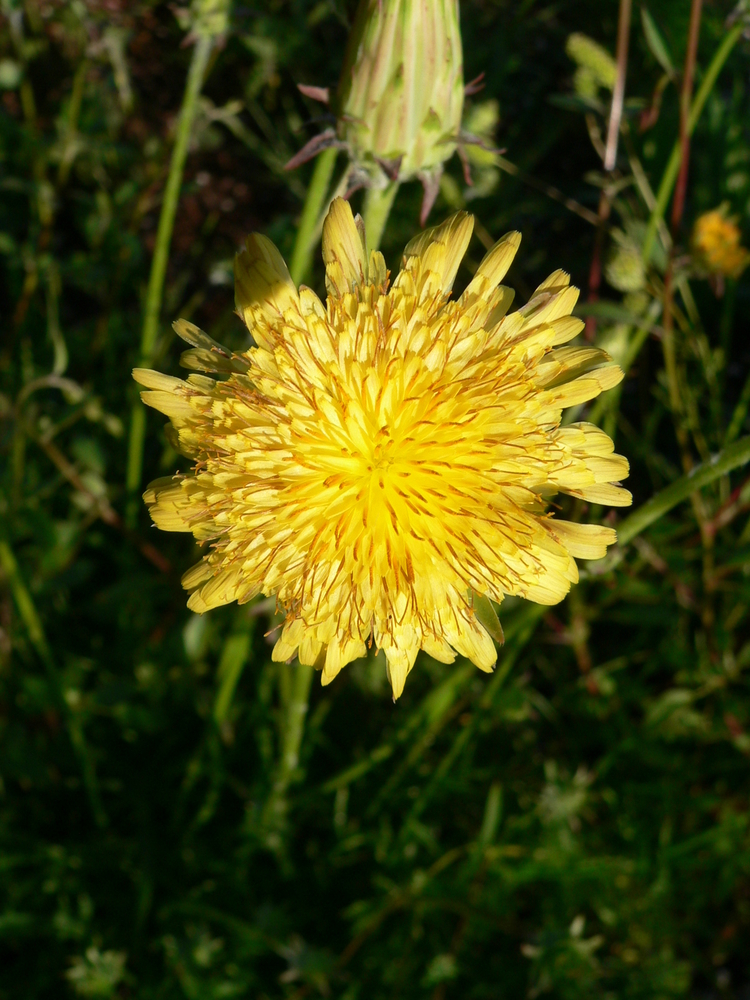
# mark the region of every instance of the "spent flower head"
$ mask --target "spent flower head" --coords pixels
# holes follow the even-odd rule
[[[183,578],[194,612],[272,594],[287,617],[272,656],[320,666],[325,685],[372,643],[384,650],[394,697],[399,696],[420,648],[439,661],[452,662],[457,652],[488,672],[498,657],[492,635],[502,637],[493,605],[511,593],[545,605],[558,603],[578,577],[575,558],[599,559],[616,538],[613,528],[568,521],[548,513],[549,501],[558,491],[597,504],[628,505],[632,497],[616,483],[629,471],[606,434],[588,422],[561,426],[562,409],[590,400],[622,379],[622,370],[600,349],[569,345],[584,325],[570,314],[579,294],[563,270],[549,275],[526,305],[509,313],[514,292],[500,284],[521,242],[519,233],[506,234],[487,254],[463,293],[453,301],[450,291],[472,234],[473,218],[464,212],[417,236],[405,248],[402,269],[392,284],[381,253],[367,252],[363,228],[345,201],[336,199],[322,231],[328,297],[324,304],[308,287],[296,288],[278,251],[266,237],[253,233],[236,259],[236,304],[257,346],[234,355],[182,320],[175,329],[194,346],[181,363],[202,373],[183,380],[147,370],[134,371],[145,402],[170,417],[174,445],[194,462],[193,472],[153,482],[144,495],[154,522],[165,530],[192,532],[208,552]]]
[[[606,259],[604,269],[606,279],[612,287],[622,292],[632,293],[640,291],[646,284],[646,270],[641,249],[641,244],[633,231],[633,227],[628,227],[629,231],[616,228],[612,230],[612,244]]]

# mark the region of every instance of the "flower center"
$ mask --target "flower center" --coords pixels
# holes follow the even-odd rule
[[[387,428],[381,428],[376,438],[372,452],[371,465],[372,471],[385,472],[394,460],[394,445]]]

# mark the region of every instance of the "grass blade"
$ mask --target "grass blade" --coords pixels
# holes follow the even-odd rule
[[[736,468],[750,462],[750,435],[730,445],[706,462],[702,463],[651,498],[619,525],[617,530],[619,545],[625,545],[695,492]]]

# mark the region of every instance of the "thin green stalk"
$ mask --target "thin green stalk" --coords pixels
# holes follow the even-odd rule
[[[236,687],[239,681],[249,656],[251,636],[250,619],[243,630],[230,635],[225,642],[218,668],[217,675],[219,686],[214,704],[213,717],[218,727],[222,726],[230,709]]]
[[[67,112],[67,120],[64,127],[63,148],[63,154],[58,167],[57,182],[58,189],[64,187],[67,183],[72,166],[76,156],[76,137],[86,77],[89,67],[88,61],[84,59],[79,65],[75,73],[70,100]]]
[[[363,215],[368,246],[368,250],[375,250],[379,248],[384,229],[398,188],[398,182],[394,181],[382,189],[370,188],[366,192],[364,204]]]
[[[726,35],[717,50],[707,70],[702,83],[692,103],[687,125],[687,135],[691,136],[708,97],[725,62],[744,30],[744,21],[739,20]],[[648,222],[643,245],[643,261],[649,262],[658,225],[663,218],[679,172],[682,156],[682,143],[679,137],[674,146],[660,184],[655,205]]]
[[[46,664],[51,663],[52,658],[50,649],[45,636],[42,625],[32,598],[21,577],[20,570],[11,548],[5,540],[0,540],[0,564],[6,576],[18,610],[32,644],[40,658]]]
[[[690,135],[688,128],[699,39],[703,0],[691,0],[691,8],[687,42],[687,48],[682,76],[682,84],[680,98],[680,116],[679,141],[681,146],[679,170],[672,205],[672,228],[673,244],[677,236],[684,208],[687,186],[690,149]]]
[[[11,509],[15,510],[21,501],[24,478],[26,450],[26,437],[23,422],[18,418],[15,422],[12,441],[10,466],[12,471],[11,480],[10,501]]]
[[[610,109],[606,146],[603,152],[603,166],[607,174],[611,174],[616,165],[618,145],[621,129],[627,67],[632,4],[630,0],[619,0],[619,11],[617,41],[617,68]],[[597,214],[597,226],[589,272],[588,289],[588,301],[592,302],[598,300],[602,274],[602,257],[604,240],[612,205],[610,185],[605,185],[601,190]],[[595,338],[597,321],[595,315],[589,315],[586,321],[584,339],[592,342]]]
[[[618,541],[621,546],[626,544],[680,503],[689,498],[700,489],[736,468],[750,462],[750,435],[726,447],[708,461],[697,466],[651,498],[619,524],[617,529]]]
[[[663,301],[663,326],[662,345],[670,404],[684,471],[688,475],[693,467],[689,436],[685,423],[685,404],[682,397],[674,330],[675,315],[674,298],[674,250],[685,204],[690,154],[690,139],[697,116],[691,105],[702,10],[702,0],[691,0],[690,18],[680,97],[679,152],[678,169],[672,202],[671,225],[672,242],[664,278]],[[708,515],[700,492],[696,490],[690,493],[690,499],[701,534],[703,549],[704,600],[702,618],[709,637],[714,619],[710,584],[714,570],[714,533],[708,529]]]
[[[325,150],[318,156],[307,193],[291,258],[290,273],[293,280],[297,285],[307,280],[310,271],[315,238],[337,156],[337,149],[331,148]]]
[[[151,362],[158,333],[164,284],[175,217],[178,204],[185,162],[198,100],[214,41],[213,35],[203,34],[198,37],[194,48],[178,123],[167,182],[165,188],[146,298],[140,348],[140,366],[148,367]],[[141,484],[143,453],[146,422],[144,409],[139,400],[134,406],[131,417],[126,476],[126,486],[129,494],[135,493]],[[131,521],[134,512],[129,512]]]
[[[278,850],[282,845],[281,834],[285,824],[287,808],[287,791],[297,771],[306,715],[308,710],[310,690],[314,667],[297,663],[293,666],[282,665],[282,671],[291,671],[292,675],[286,699],[284,699],[281,750],[280,758],[272,789],[264,808],[262,825],[266,831],[266,841],[271,849]]]
[[[687,446],[687,437],[680,421],[683,409],[679,383],[674,335],[673,306],[672,266],[670,261],[665,279],[664,292],[663,325],[662,345],[670,405],[676,425],[677,435],[680,445],[684,453]]]

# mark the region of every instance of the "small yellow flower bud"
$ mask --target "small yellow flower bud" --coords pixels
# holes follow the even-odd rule
[[[705,213],[698,218],[694,227],[692,239],[693,250],[699,266],[711,273],[727,277],[737,278],[750,261],[750,252],[740,244],[741,234],[736,222],[725,214],[727,209],[723,206],[718,209]]]
[[[460,127],[464,96],[461,42],[457,0],[361,0],[345,59],[337,95],[336,108],[339,119],[339,138],[348,145],[353,162],[374,186],[383,186],[390,180],[404,181],[416,177],[433,184],[442,170],[442,163],[455,152]]]

